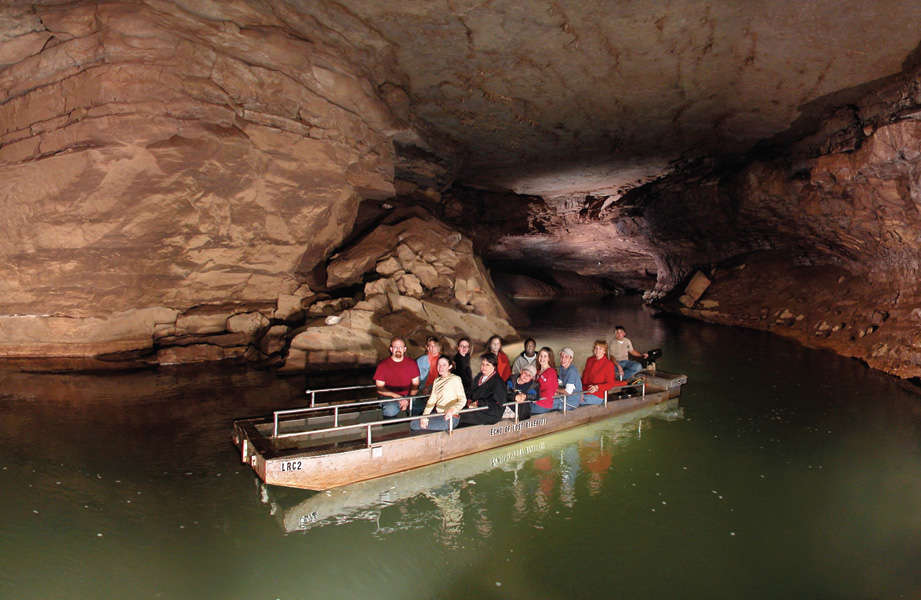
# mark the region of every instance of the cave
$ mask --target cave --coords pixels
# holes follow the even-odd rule
[[[921,4],[915,1],[535,0],[2,0],[0,15],[0,598],[277,598],[550,598],[920,598],[921,450]],[[401,383],[384,381],[385,368],[398,335],[407,345]],[[337,457],[321,486],[297,481],[325,455]],[[534,338],[536,370],[516,352]],[[604,362],[616,343],[633,361]],[[496,336],[507,354],[479,355]],[[452,356],[465,336],[475,354]]]
[[[230,359],[290,371],[371,365],[397,330],[408,333],[417,347],[429,332],[453,341],[464,332],[481,342],[496,332],[513,340],[519,334],[507,298],[636,293],[665,311],[715,323],[761,329],[848,356],[903,379],[921,377],[921,292],[916,284],[921,258],[919,5],[907,2],[819,1],[778,6],[719,2],[438,2],[149,0],[101,2],[7,2],[0,11],[0,201],[4,222],[0,292],[0,358],[26,368],[109,369]]]

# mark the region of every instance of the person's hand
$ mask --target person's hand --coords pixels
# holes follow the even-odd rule
[[[403,399],[399,401],[399,404],[400,410],[405,410],[407,409],[409,405],[409,401],[407,399]]]
[[[423,418],[419,420],[419,425],[421,429],[426,429],[428,428],[429,420],[428,418]]]
[[[624,372],[622,368],[619,366],[618,365],[617,371],[617,375],[618,379],[623,379]]]
[[[526,399],[526,395],[520,392],[515,395],[514,399],[516,403],[520,403],[524,401]]]
[[[598,390],[598,386],[596,385],[590,385],[587,390],[588,392],[593,394]]]
[[[648,357],[648,353],[643,353],[643,355],[642,355],[644,359],[647,359]]]

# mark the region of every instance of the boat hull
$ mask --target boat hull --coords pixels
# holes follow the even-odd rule
[[[465,427],[449,432],[422,433],[373,443],[369,447],[319,454],[312,450],[299,452],[295,449],[276,454],[254,426],[254,421],[238,421],[235,425],[234,440],[240,448],[243,462],[250,464],[259,477],[267,484],[320,491],[380,477],[543,436],[653,406],[678,395],[680,388],[680,384],[640,396],[607,402],[607,405],[584,406],[566,413],[553,412],[536,415],[521,421],[503,420],[495,424]]]

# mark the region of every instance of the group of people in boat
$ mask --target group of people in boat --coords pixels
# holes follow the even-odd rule
[[[406,342],[402,337],[391,338],[390,356],[378,365],[373,377],[379,396],[385,400],[381,405],[384,418],[395,418],[405,411],[410,416],[424,416],[409,423],[413,430],[445,430],[465,425],[493,424],[504,418],[528,419],[531,415],[558,410],[572,410],[582,405],[603,404],[606,390],[629,384],[643,366],[633,358],[646,359],[648,354],[636,351],[622,326],[616,326],[614,343],[610,347],[605,339],[596,341],[581,373],[573,363],[575,356],[573,348],[565,347],[559,352],[559,367],[554,363],[554,351],[545,346],[539,349],[533,337],[525,340],[523,351],[511,362],[502,348],[503,340],[495,335],[489,339],[477,365],[471,364],[472,342],[465,336],[458,341],[456,354],[452,357],[442,353],[442,342],[434,336],[426,339],[426,353],[414,360],[408,357]],[[412,397],[428,393],[428,399]],[[459,414],[465,408],[480,409]]]

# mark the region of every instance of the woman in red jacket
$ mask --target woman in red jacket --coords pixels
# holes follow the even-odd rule
[[[582,373],[583,396],[582,403],[595,405],[602,404],[605,392],[614,386],[623,386],[626,382],[618,381],[615,375],[616,369],[614,364],[607,355],[608,345],[605,340],[596,340],[593,347],[593,355],[588,358]]]
[[[511,376],[511,365],[508,357],[502,350],[502,340],[498,335],[494,335],[488,339],[487,346],[488,352],[495,354],[498,360],[497,374],[506,382]]]
[[[538,370],[537,380],[539,385],[539,399],[533,403],[531,408],[532,414],[538,414],[548,412],[554,410],[554,396],[559,388],[556,368],[553,359],[553,352],[549,347],[544,347],[539,350],[536,361]]]

